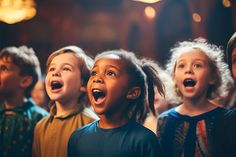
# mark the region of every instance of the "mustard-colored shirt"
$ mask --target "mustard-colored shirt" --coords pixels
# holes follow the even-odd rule
[[[84,113],[79,109],[76,109],[63,115],[64,116],[57,117],[55,116],[56,110],[55,104],[51,109],[50,112],[50,116],[47,117],[43,119],[36,125],[34,133],[33,152],[33,157],[67,157],[67,146],[70,135],[71,136],[72,132],[76,130],[76,129],[93,121],[94,121],[94,118],[92,118]]]

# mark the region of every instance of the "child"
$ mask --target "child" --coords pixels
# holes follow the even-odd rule
[[[44,110],[36,106],[35,105],[30,97],[30,93],[34,86],[40,76],[40,64],[37,58],[33,49],[25,46],[21,46],[19,47],[7,47],[3,49],[0,53],[0,93],[2,100],[3,104],[0,105],[0,157],[31,157],[32,151],[32,147],[34,128],[37,122],[45,116],[49,114]]]
[[[68,157],[92,157],[96,156],[101,157],[134,157],[154,157],[161,156],[158,140],[154,133],[140,124],[136,122],[142,120],[146,105],[147,102],[154,113],[154,84],[158,87],[159,91],[162,95],[164,91],[153,62],[147,62],[142,64],[135,56],[133,53],[122,50],[115,50],[102,53],[96,57],[95,64],[92,69],[88,83],[87,88],[88,95],[95,112],[100,116],[100,120],[92,123],[75,131],[70,138],[68,148]]]
[[[231,71],[235,84],[236,84],[236,31],[229,40],[228,42],[226,51],[227,61],[229,65],[229,67]],[[230,101],[228,102],[228,106],[235,107],[236,103],[236,90],[234,87],[234,89],[230,94]]]
[[[86,90],[86,86],[89,76],[89,71],[93,63],[93,60],[85,54],[83,50],[78,47],[74,46],[68,46],[52,53],[49,57],[47,61],[46,70],[47,72],[45,81],[46,85],[46,90],[53,104],[50,111],[50,116],[44,119],[38,123],[35,129],[35,134],[33,150],[33,156],[38,157],[67,157],[67,145],[69,138],[71,134],[75,129],[80,127],[93,121],[95,119],[89,115],[85,114],[83,111],[87,103]]]
[[[49,107],[49,103],[50,99],[47,94],[46,91],[45,86],[45,82],[44,78],[41,78],[36,84],[31,93],[32,98],[37,106],[39,106],[43,108],[48,111],[50,110]]]
[[[208,100],[218,96],[226,96],[229,90],[229,85],[232,85],[232,79],[227,64],[223,62],[223,53],[221,49],[214,45],[209,44],[201,38],[191,41],[179,42],[175,48],[171,49],[172,55],[167,67],[174,81],[177,94],[182,98],[182,102],[179,106],[161,114],[158,118],[157,134],[160,139],[161,146],[163,150],[163,155],[170,157],[174,156],[175,157],[185,156],[189,157],[198,156],[212,156],[214,149],[213,147],[215,131],[217,124],[222,116],[227,110],[213,104]]]
[[[177,105],[179,101],[179,100],[172,98],[178,98],[175,96],[175,92],[172,92],[172,90],[168,88],[172,88],[173,84],[172,78],[168,74],[167,72],[160,67],[159,66],[158,70],[160,78],[163,83],[165,87],[165,91],[169,91],[165,94],[165,97],[159,94],[159,93],[156,87],[155,89],[154,106],[155,107],[156,115],[149,111],[144,121],[143,125],[151,130],[155,133],[156,133],[157,127],[157,119],[158,115],[165,111],[170,109]]]
[[[218,138],[221,143],[222,144],[216,145],[218,146],[215,156],[218,157],[224,156],[231,157],[235,157],[236,155],[236,148],[235,150],[236,142],[236,110],[235,105],[236,107],[236,100],[235,102],[236,96],[235,87],[234,85],[234,90],[231,94],[230,105],[231,106],[235,107],[227,113],[224,117],[224,119],[222,123],[219,128],[220,130],[218,136]],[[235,84],[236,82],[236,32],[235,32],[230,39],[227,45],[226,54],[228,63],[232,73],[234,80]]]

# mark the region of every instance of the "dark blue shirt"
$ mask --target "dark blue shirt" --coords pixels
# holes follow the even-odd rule
[[[157,137],[153,132],[144,127],[138,123],[133,121],[130,121],[125,125],[118,128],[110,129],[103,129],[98,127],[98,121],[96,121],[83,127],[75,131],[70,138],[68,146],[68,157],[161,157],[161,152]]]

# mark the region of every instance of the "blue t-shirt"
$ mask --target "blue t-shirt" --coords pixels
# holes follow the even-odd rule
[[[182,115],[175,111],[176,107],[172,109],[163,113],[158,117],[157,134],[160,140],[160,144],[163,151],[163,156],[172,157],[179,157],[183,156],[187,157],[204,156],[212,156],[214,150],[215,140],[215,132],[217,129],[219,124],[227,111],[226,109],[218,107],[218,108],[212,110],[203,114],[191,117],[186,115]]]
[[[112,129],[103,129],[98,127],[98,121],[94,122],[76,130],[70,138],[68,146],[68,157],[161,157],[161,152],[157,137],[153,132],[144,127],[138,123],[133,121],[130,121],[126,124],[120,127]]]

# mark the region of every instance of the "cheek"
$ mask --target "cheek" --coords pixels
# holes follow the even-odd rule
[[[236,81],[236,64],[232,66],[232,72],[235,83]]]

